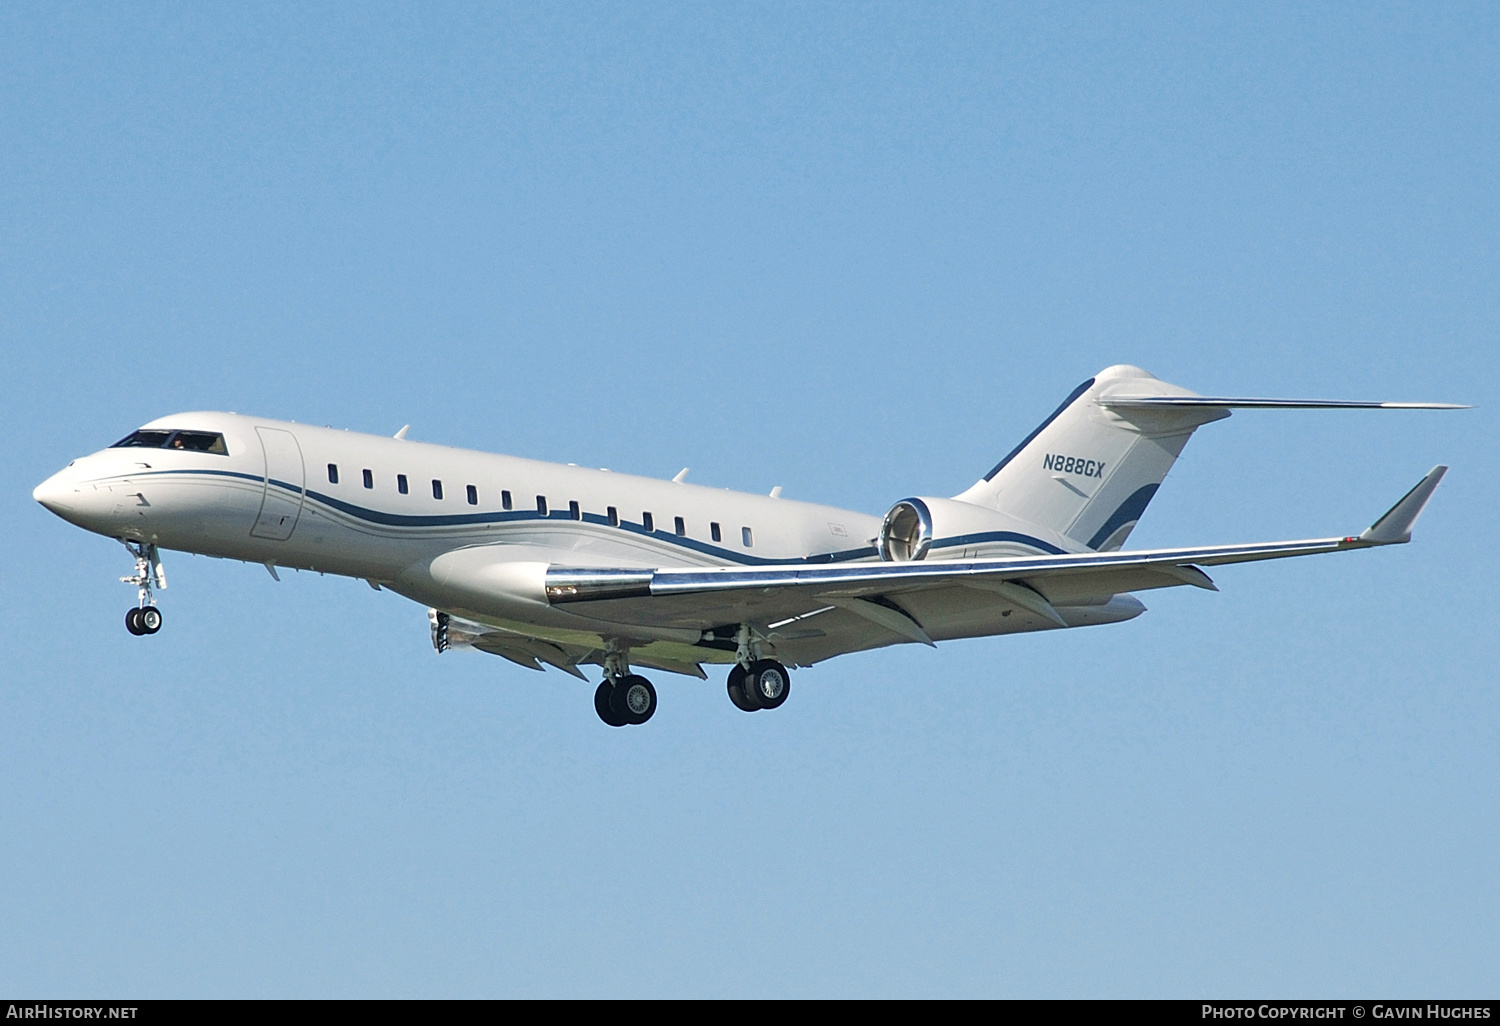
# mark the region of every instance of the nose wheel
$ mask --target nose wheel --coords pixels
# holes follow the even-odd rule
[[[163,622],[162,613],[153,604],[153,588],[165,589],[167,585],[164,571],[156,545],[122,540],[125,546],[135,560],[136,574],[120,578],[123,583],[136,586],[138,590],[138,606],[127,611],[125,619],[127,630],[137,636],[155,634],[160,630]]]
[[[127,630],[134,635],[148,635],[157,633],[161,628],[163,620],[161,612],[154,606],[146,606],[128,610],[125,618]]]

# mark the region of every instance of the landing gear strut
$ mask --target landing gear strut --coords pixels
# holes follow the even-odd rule
[[[163,620],[161,612],[153,605],[153,587],[163,589],[167,587],[165,575],[156,544],[121,540],[135,560],[136,571],[135,575],[121,577],[122,583],[134,585],[138,590],[138,606],[127,611],[125,619],[127,630],[134,635],[148,635],[157,633],[161,628]]]
[[[606,650],[605,668],[606,678],[596,689],[594,700],[596,712],[605,724],[615,727],[644,724],[656,711],[657,697],[654,687],[646,677],[630,672],[628,662],[628,648],[614,641],[609,641]]]
[[[777,708],[786,701],[790,691],[790,675],[786,668],[775,660],[762,658],[759,641],[754,639],[748,625],[741,623],[737,638],[737,663],[730,671],[727,680],[727,692],[732,703],[739,709],[746,712]]]

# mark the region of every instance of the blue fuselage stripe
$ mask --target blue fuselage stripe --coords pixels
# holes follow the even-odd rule
[[[613,527],[605,515],[585,512],[575,521],[568,510],[553,510],[544,515],[532,510],[479,512],[468,514],[418,515],[392,513],[359,505],[273,478],[270,483],[300,498],[305,497],[353,518],[388,528],[473,527],[499,523],[549,522],[578,522],[607,527],[748,566],[759,566],[836,563],[875,557],[878,550],[870,546],[797,557],[771,558],[752,556],[688,537],[645,529],[643,525],[622,519],[617,527]],[[1033,536],[1009,531],[975,533],[934,540],[932,549],[949,548],[995,542],[1018,543],[1052,555],[1065,555],[1065,550]],[[264,484],[264,477],[239,472],[220,470],[171,470],[131,476],[202,475],[228,477]],[[1120,516],[1137,496],[1132,496],[1115,516]]]
[[[1065,550],[1032,536],[1010,531],[995,531],[968,534],[949,538],[933,540],[932,549],[974,545],[991,542],[1012,542],[1022,544],[1048,554],[1055,555],[1067,554]]]
[[[500,523],[547,522],[579,522],[620,530],[659,542],[693,550],[730,562],[751,566],[836,563],[873,557],[878,554],[873,545],[800,557],[770,558],[748,555],[695,539],[657,531],[647,531],[643,525],[622,519],[617,527],[612,527],[606,515],[584,512],[574,521],[568,510],[553,510],[544,515],[532,510],[479,512],[468,514],[418,515],[392,513],[359,505],[273,478],[269,483],[297,497],[315,501],[326,507],[367,523],[396,528],[471,527]],[[234,471],[188,470],[153,471],[135,476],[202,475],[228,477],[264,484],[264,477]]]

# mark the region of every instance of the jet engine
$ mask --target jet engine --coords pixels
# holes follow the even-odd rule
[[[907,498],[894,504],[884,518],[877,541],[879,553],[883,561],[907,561],[922,560],[929,552],[933,538],[933,523],[930,509],[921,498]]]
[[[882,560],[897,562],[937,559],[957,559],[1012,555],[1035,555],[1038,549],[1057,552],[1072,549],[1067,542],[1046,529],[1019,521],[1005,514],[960,500],[930,497],[909,497],[896,502],[885,515],[875,544]]]

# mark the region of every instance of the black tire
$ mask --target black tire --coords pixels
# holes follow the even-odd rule
[[[147,635],[153,635],[161,629],[163,621],[161,612],[155,606],[148,606],[139,610],[136,619],[140,632]]]
[[[762,660],[753,664],[747,678],[747,694],[761,709],[776,709],[785,702],[790,692],[790,675],[784,666],[775,660]]]
[[[642,676],[632,674],[621,679],[615,687],[610,700],[611,710],[628,724],[635,725],[643,724],[651,718],[657,708],[657,697],[654,687],[648,679]]]
[[[745,689],[746,671],[743,666],[736,664],[729,673],[727,681],[727,692],[732,703],[740,710],[746,712],[753,712],[758,711],[760,707],[754,703]]]
[[[613,685],[609,680],[605,680],[596,689],[594,701],[596,712],[601,720],[606,724],[612,727],[622,727],[626,725],[626,721],[622,718],[616,716],[611,707],[611,698],[613,690]]]
[[[128,610],[125,617],[125,623],[128,631],[133,635],[139,636],[143,633],[138,620],[140,609],[132,607]]]

